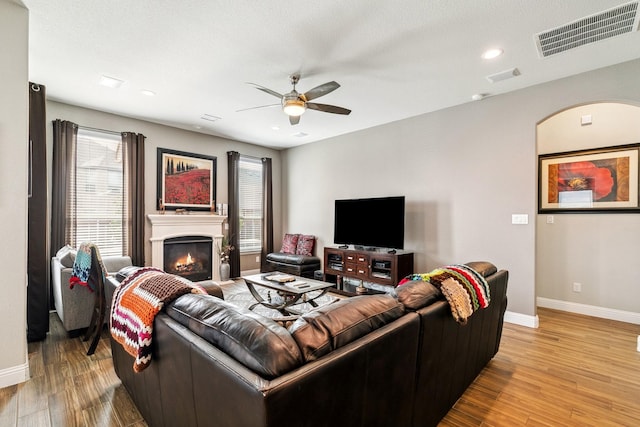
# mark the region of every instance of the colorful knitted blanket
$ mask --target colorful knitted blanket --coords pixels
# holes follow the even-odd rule
[[[133,368],[135,372],[139,372],[146,368],[151,361],[152,353],[152,346],[153,324],[156,314],[168,303],[186,293],[207,293],[204,289],[188,280],[179,276],[168,274],[158,268],[149,267],[138,270],[123,281],[114,292],[110,316],[110,332],[115,341],[121,344],[125,350],[135,358]]]
[[[73,265],[72,274],[69,281],[71,290],[77,284],[87,287],[91,292],[95,292],[95,283],[89,280],[92,264],[91,249],[94,248],[96,252],[97,259],[100,264],[103,275],[103,281],[106,270],[102,262],[99,250],[94,243],[81,243],[78,249]]]
[[[409,281],[421,280],[430,283],[439,288],[450,305],[452,314],[457,323],[466,324],[467,320],[474,312],[480,308],[486,308],[490,302],[490,291],[488,283],[483,276],[468,266],[460,264],[456,264],[438,268],[428,273],[420,274],[413,274],[406,277],[399,283],[399,286]]]

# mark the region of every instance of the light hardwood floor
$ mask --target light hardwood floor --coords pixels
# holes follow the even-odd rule
[[[546,309],[539,309],[540,328],[533,329],[506,323],[499,352],[443,420],[440,426],[640,426],[640,353],[636,351],[636,340],[640,332],[640,326],[594,318]],[[89,357],[85,355],[87,345],[80,338],[68,339],[56,315],[52,312],[50,333],[44,342],[29,344],[29,360],[32,378],[25,383],[0,389],[0,426],[136,426],[146,426],[114,372],[111,364],[109,343],[106,330],[95,354]]]

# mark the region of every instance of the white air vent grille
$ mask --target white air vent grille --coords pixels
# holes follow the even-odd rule
[[[638,30],[639,17],[638,12],[638,1],[634,1],[581,19],[559,27],[536,34],[535,39],[540,57],[546,57],[598,41]]]

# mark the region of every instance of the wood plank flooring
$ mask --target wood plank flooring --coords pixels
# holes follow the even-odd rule
[[[500,351],[442,421],[442,426],[640,426],[640,353],[635,350],[640,326],[539,308],[540,328],[533,329],[505,323]],[[56,314],[51,313],[51,332],[44,342],[29,344],[31,379],[24,383],[0,389],[0,426],[85,426],[140,427],[146,425],[112,368],[108,337],[105,331],[94,356],[86,356],[87,344],[79,338],[68,338]]]
[[[541,327],[533,329],[505,323],[500,351],[441,422],[443,426],[640,426],[640,352],[636,352],[637,338],[640,333],[640,326],[541,308],[538,312]]]
[[[28,348],[31,379],[24,383],[0,389],[0,426],[69,427],[92,426],[134,427],[147,426],[114,371],[111,359],[111,352],[106,328],[93,356],[85,356],[90,342],[82,342],[81,337],[69,339],[56,313],[50,313],[50,331],[45,341],[28,344]]]

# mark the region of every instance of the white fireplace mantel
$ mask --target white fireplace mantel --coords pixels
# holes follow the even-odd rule
[[[220,282],[219,267],[220,259],[216,249],[221,243],[223,235],[223,224],[227,217],[225,216],[210,214],[174,214],[166,213],[164,214],[148,214],[147,216],[151,224],[151,235],[152,255],[151,262],[152,266],[162,269],[164,265],[164,249],[163,245],[165,239],[184,236],[206,236],[212,238],[212,280]]]

